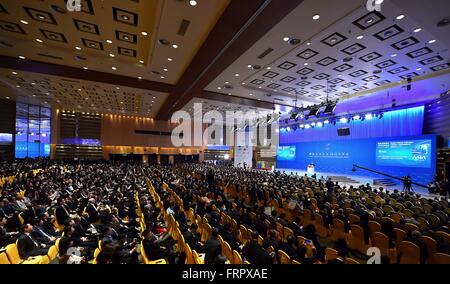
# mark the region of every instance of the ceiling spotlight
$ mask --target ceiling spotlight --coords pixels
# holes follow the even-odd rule
[[[142,77],[140,76],[137,78],[140,80],[142,80]]]
[[[36,39],[37,42],[42,43],[43,41],[44,40],[38,39]]]
[[[305,64],[304,62],[304,66],[307,66],[310,65],[306,62]]]
[[[120,17],[124,20],[129,20],[130,19],[129,16],[125,15],[123,15]]]
[[[414,33],[417,33],[421,31],[423,29],[420,28],[418,28],[414,30]]]
[[[221,87],[217,87],[218,91],[219,90],[223,89]]]
[[[311,45],[311,42],[309,42],[305,43],[309,46]]]
[[[10,97],[6,97],[6,99],[10,99]]]
[[[402,14],[396,17],[397,20],[401,20],[405,18],[405,15]]]
[[[429,44],[432,44],[436,42],[437,41],[433,39],[433,40],[428,41]]]
[[[173,59],[172,58],[168,58],[168,61],[173,61]]]
[[[315,14],[312,18],[313,20],[317,20],[321,17],[320,16],[319,14]]]
[[[271,67],[270,66],[265,69],[270,70],[271,70]]]
[[[252,92],[251,94],[250,92],[249,96],[253,96]]]
[[[143,60],[139,60],[139,63],[144,64],[145,62]]]
[[[415,70],[420,71],[423,69],[420,67]]]
[[[80,50],[81,50],[81,48],[77,46],[76,45],[75,49]]]
[[[285,37],[284,36],[283,41],[287,42],[291,39],[289,37]]]
[[[144,36],[147,36],[148,34],[148,33],[144,31],[140,33]]]
[[[364,38],[364,36],[362,35],[360,35],[356,38],[359,40]]]
[[[365,116],[365,120],[372,120],[373,119],[373,115],[371,114],[366,114]]]
[[[189,2],[191,6],[196,6],[197,5],[197,1],[196,0],[192,0]]]
[[[343,123],[347,123],[348,121],[349,120],[345,117],[344,117],[340,119],[340,122]]]
[[[24,20],[20,20],[21,23],[27,25],[29,24],[29,22]]]
[[[169,70],[165,68],[162,70],[166,72]]]
[[[251,68],[252,68],[252,65],[249,65],[246,67]]]
[[[237,73],[233,76],[237,77],[241,76]]]
[[[23,60],[27,58],[23,56],[19,56],[19,58]]]
[[[14,71],[12,73],[13,75],[17,75],[18,73]]]
[[[109,44],[112,44],[113,42],[112,41],[108,39],[108,40],[105,41]]]
[[[162,79],[165,79],[165,77],[163,76],[159,77]]]
[[[114,67],[113,65],[112,70],[117,70],[117,67]]]
[[[113,54],[109,54],[110,57],[115,57],[115,55]]]
[[[171,46],[175,49],[179,48],[178,47],[178,45],[174,44]]]
[[[392,54],[391,57],[396,57],[398,55],[396,54]]]

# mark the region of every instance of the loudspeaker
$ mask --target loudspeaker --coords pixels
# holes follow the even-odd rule
[[[338,131],[338,136],[349,136],[350,134],[350,130],[347,126],[347,128],[339,128]]]

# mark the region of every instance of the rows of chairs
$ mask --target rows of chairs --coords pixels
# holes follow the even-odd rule
[[[57,239],[54,245],[49,248],[46,255],[36,256],[28,260],[21,259],[18,249],[17,242],[12,244],[7,245],[4,249],[0,250],[0,264],[48,264],[54,260],[58,256],[59,248],[58,250],[59,239]]]

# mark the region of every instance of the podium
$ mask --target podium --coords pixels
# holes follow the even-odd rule
[[[315,165],[313,164],[309,164],[307,167],[307,173],[312,175],[315,174]]]

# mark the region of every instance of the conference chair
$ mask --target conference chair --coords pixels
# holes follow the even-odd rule
[[[327,263],[329,261],[335,259],[338,257],[338,252],[334,249],[330,248],[326,248],[326,251],[325,252],[326,254],[325,259]]]
[[[11,264],[6,253],[7,252],[3,252],[1,253],[0,254],[0,265],[5,264]]]
[[[194,260],[194,264],[204,264],[204,259],[201,258],[195,250],[193,250],[192,253]]]
[[[143,246],[143,244],[141,241],[140,251],[143,263],[146,264],[167,264],[166,260],[165,259],[161,259],[155,260],[153,261],[149,259],[147,255]]]
[[[347,238],[347,234],[345,231],[345,225],[343,221],[339,219],[335,218],[333,220],[333,226],[331,238],[334,242],[335,241],[339,239],[343,239],[346,240]]]
[[[185,247],[184,249],[186,256],[185,264],[195,264],[194,259],[191,248],[190,248],[189,244],[185,243]]]
[[[233,263],[234,259],[233,261],[233,253],[231,247],[228,242],[224,241],[224,245],[222,249],[223,253],[230,263]]]
[[[398,228],[394,228],[394,231],[396,235],[396,248],[398,253],[400,250],[400,245],[401,243],[405,238],[407,234],[406,231],[403,230]]]
[[[377,222],[372,220],[368,222],[368,226],[370,231],[370,238],[373,243],[374,234],[381,231],[381,225]]]
[[[50,262],[57,258],[58,254],[58,250],[56,245],[52,245],[49,249],[47,253],[47,255],[49,259]]]
[[[235,250],[234,249],[232,253],[233,255],[233,260],[232,264],[236,264],[240,265],[243,264],[242,258],[240,254]]]
[[[402,241],[400,244],[400,249],[399,253],[400,255],[400,259],[399,263],[402,264],[420,264],[420,247],[415,244],[411,242],[407,241]]]
[[[351,229],[350,236],[348,242],[348,244],[349,248],[357,251],[363,254],[366,254],[367,250],[367,246],[365,242],[365,240],[364,231],[362,227],[358,225],[351,225]]]
[[[435,253],[433,257],[434,261],[434,264],[450,264],[450,255],[442,253]]]
[[[325,226],[323,218],[321,214],[315,213],[314,216],[314,221],[315,219],[314,225],[316,229],[316,231],[319,236],[319,237],[324,238],[328,236],[328,228]]]
[[[275,223],[276,229],[276,231],[278,231],[280,235],[281,239],[285,240],[283,239],[285,239],[284,236],[283,231],[284,233],[284,227],[281,223],[277,222]]]
[[[6,246],[6,253],[11,264],[39,264],[41,261],[42,256],[36,256],[29,260],[22,260],[20,257],[17,245],[14,243]]]
[[[294,265],[298,265],[301,264],[301,263],[295,260],[292,260],[292,264]]]
[[[283,232],[284,240],[286,241],[289,236],[294,236],[294,234],[293,230],[288,227],[284,227]]]
[[[427,248],[427,263],[429,264],[433,264],[434,259],[434,255],[437,251],[437,241],[432,238],[428,236],[420,236],[420,238],[419,238],[422,243],[424,243]]]
[[[285,252],[281,250],[278,250],[277,254],[278,258],[279,264],[291,264],[291,260],[288,254]]]
[[[311,224],[314,224],[313,215],[310,209],[306,208],[304,211],[303,218],[303,227],[305,227]]]
[[[344,264],[360,264],[360,263],[352,258],[345,258],[344,260]]]
[[[438,231],[434,234],[437,236],[441,237],[444,241],[445,244],[450,244],[450,234],[443,231]]]
[[[390,241],[388,236],[381,232],[375,232],[373,236],[373,241],[372,246],[379,248],[382,256],[385,256],[389,258],[391,264],[396,263],[397,256],[396,255],[396,249],[394,248],[390,249]]]

